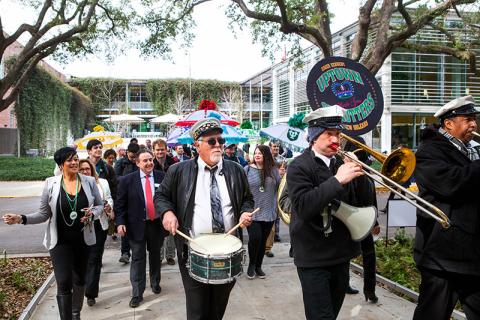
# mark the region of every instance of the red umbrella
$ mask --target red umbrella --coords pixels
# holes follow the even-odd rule
[[[176,126],[180,126],[184,127],[185,126],[189,127],[196,123],[196,122],[205,118],[212,117],[219,119],[221,123],[231,126],[238,126],[240,123],[229,116],[223,113],[216,110],[216,105],[214,101],[207,100],[203,100],[199,105],[199,110],[193,112],[189,114],[183,119],[175,123]]]

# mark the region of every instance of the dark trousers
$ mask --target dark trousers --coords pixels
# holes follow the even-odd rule
[[[86,285],[85,296],[88,298],[97,298],[99,290],[99,283],[102,265],[102,259],[104,251],[104,246],[107,236],[107,230],[103,230],[99,220],[95,220],[94,225],[95,226],[96,244],[87,248],[89,249],[88,256],[88,260],[86,276]]]
[[[84,243],[83,238],[79,238],[77,242],[60,242],[52,249],[50,251],[54,273],[57,285],[57,295],[64,295],[71,294],[72,292],[73,285],[80,286],[85,286],[85,279],[88,257],[88,246]]]
[[[275,221],[275,236],[278,237],[279,237],[280,227],[280,219],[278,216],[277,219]]]
[[[248,242],[249,264],[253,265],[257,268],[261,268],[265,251],[265,247],[267,239],[272,229],[274,221],[268,221],[270,222],[262,221],[253,221],[251,225],[247,227],[249,239]]]
[[[374,242],[372,234],[369,234],[365,239],[361,241],[362,258],[363,262],[364,276],[364,284],[363,291],[366,292],[374,293],[376,285],[376,258]]]
[[[121,237],[121,254],[127,254],[130,258],[130,246],[129,239],[127,235]]]
[[[197,281],[190,277],[190,276],[184,262],[179,264],[181,275],[186,297],[187,320],[219,320],[223,318],[228,302],[230,293],[235,284],[235,279],[233,282],[225,284],[205,284]],[[179,261],[181,260],[180,253],[178,253],[179,257]]]
[[[421,274],[421,280],[418,304],[415,310],[413,320],[427,319],[446,320],[450,319],[453,310],[458,300],[461,302],[463,309],[468,320],[476,320],[480,319],[480,276],[468,275],[428,269],[423,267],[419,267]]]
[[[302,268],[297,266],[297,272],[301,283],[305,312],[306,320],[328,320],[336,318],[342,306],[348,284],[349,262],[326,267]]]
[[[157,286],[160,284],[161,276],[161,266],[160,251],[163,244],[164,236],[164,230],[160,222],[160,218],[153,221],[146,220],[145,225],[144,239],[140,241],[134,240],[130,237],[129,241],[132,253],[132,257],[130,269],[130,279],[132,287],[132,297],[142,297],[146,286],[146,250],[148,250],[149,256],[149,274],[151,287]]]

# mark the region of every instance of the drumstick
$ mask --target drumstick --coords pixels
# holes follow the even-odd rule
[[[233,233],[239,226],[240,228],[241,223],[239,223],[236,225],[227,232],[224,237],[228,237],[226,236],[229,235]],[[260,208],[258,208],[254,210],[251,214],[252,216],[260,210]]]
[[[180,235],[182,237],[190,242],[195,243],[195,244],[208,252],[208,250],[202,246],[196,241],[192,238],[190,237],[178,230],[176,230],[176,233]]]

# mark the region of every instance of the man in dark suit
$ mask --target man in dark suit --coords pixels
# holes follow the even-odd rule
[[[246,175],[242,167],[231,161],[223,161],[222,151],[225,140],[221,135],[223,131],[217,118],[206,118],[196,123],[190,130],[190,134],[194,140],[199,156],[191,160],[178,163],[170,167],[164,179],[155,196],[155,204],[157,212],[163,216],[163,225],[166,230],[175,235],[177,229],[194,237],[204,233],[225,233],[236,224],[240,222],[243,227],[251,224],[254,203]],[[186,243],[180,239],[176,239],[178,262],[186,297],[187,320],[218,320],[222,319],[227,306],[230,293],[234,286],[235,280],[229,283],[221,284],[208,284],[200,282],[190,277],[186,265],[188,250]],[[238,233],[241,238],[241,228]]]
[[[153,293],[157,294],[161,292],[160,282],[161,278],[161,270],[160,249],[163,245],[164,233],[159,213],[155,212],[153,197],[155,190],[164,178],[164,172],[153,171],[153,155],[148,149],[141,149],[136,155],[136,164],[139,170],[123,177],[120,181],[115,209],[116,217],[117,231],[122,237],[127,233],[132,253],[132,259],[130,271],[130,279],[132,286],[132,297],[129,305],[133,308],[138,307],[143,298],[143,294],[146,284],[146,249],[149,253],[149,263],[150,283]]]

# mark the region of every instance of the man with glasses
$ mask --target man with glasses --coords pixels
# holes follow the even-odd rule
[[[252,219],[251,214],[254,203],[245,172],[239,165],[231,161],[223,161],[222,151],[225,140],[221,135],[223,131],[219,120],[214,118],[207,118],[196,123],[190,130],[190,134],[198,151],[199,156],[191,160],[173,165],[168,171],[163,182],[157,190],[155,197],[155,209],[162,215],[164,229],[175,235],[177,229],[193,237],[197,236],[203,233],[225,233],[240,221],[243,227],[250,225]],[[224,284],[205,284],[197,281],[189,276],[186,266],[188,255],[187,243],[177,236],[176,243],[179,266],[186,296],[187,319],[208,319],[215,320],[222,319],[226,309],[230,293],[236,281]],[[237,236],[242,237],[242,230],[238,229]]]
[[[479,112],[475,108],[475,102],[472,96],[465,96],[451,101],[439,109],[434,116],[440,121],[440,129],[428,128],[422,132],[420,145],[416,154],[416,167],[414,175],[419,189],[419,195],[442,210],[451,220],[451,228],[443,229],[434,219],[417,210],[416,233],[414,252],[414,258],[421,275],[418,304],[413,319],[449,319],[456,304],[459,300],[468,319],[480,319],[480,199],[478,193],[480,186],[480,158],[479,145],[473,140],[473,134],[477,129],[476,117]]]

